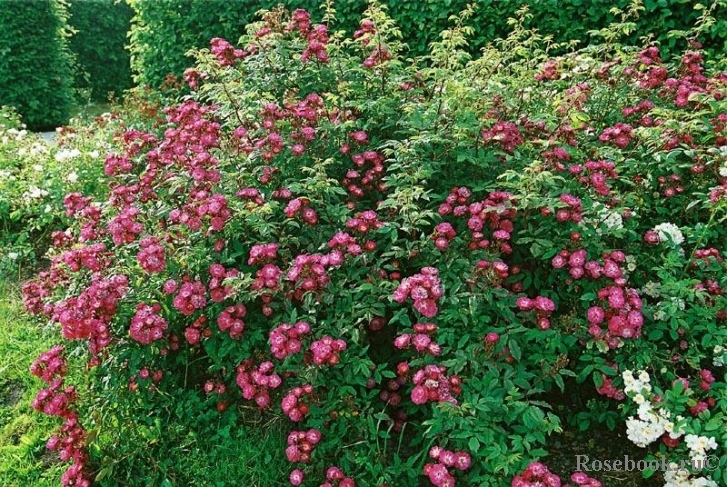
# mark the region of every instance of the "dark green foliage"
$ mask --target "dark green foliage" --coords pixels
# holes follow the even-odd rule
[[[92,101],[106,101],[110,92],[118,96],[126,89],[131,87],[130,55],[125,46],[133,12],[130,6],[121,0],[71,0],[69,10],[69,24],[76,31],[70,41],[70,47],[77,59],[76,88],[90,89]]]
[[[54,127],[67,122],[73,105],[72,72],[71,58],[68,50],[65,29],[67,12],[65,3],[60,0],[38,0],[30,1],[0,0],[0,105],[9,105],[17,108],[30,129],[40,129]]]
[[[207,0],[128,0],[136,14],[132,31],[133,67],[138,76],[138,81],[158,87],[169,73],[179,76],[191,63],[184,53],[191,48],[208,47],[210,38],[222,37],[234,43],[243,33],[243,26],[256,19],[255,12],[260,9],[270,9],[281,3],[289,8],[302,8],[310,11],[315,21],[321,21],[321,0]],[[535,28],[557,41],[578,40],[585,45],[591,38],[588,33],[618,20],[610,11],[614,6],[625,10],[632,0],[419,0],[385,0],[391,16],[398,24],[413,55],[420,55],[426,52],[430,43],[437,40],[441,31],[448,27],[448,18],[466,7],[467,3],[476,3],[476,15],[470,22],[475,32],[469,47],[474,52],[494,39],[506,36],[510,29],[506,22],[524,5],[528,5],[532,16],[526,24],[527,28]],[[659,32],[657,40],[662,46],[662,52],[666,57],[684,48],[685,44],[667,36],[669,31],[688,28],[694,24],[701,13],[693,9],[695,3],[689,0],[643,0],[645,10],[636,23],[636,30],[627,41],[634,42],[647,32]],[[331,0],[336,12],[337,26],[352,35],[367,4],[366,0]],[[708,29],[703,41],[708,52],[723,53],[726,45],[727,20],[720,20]]]

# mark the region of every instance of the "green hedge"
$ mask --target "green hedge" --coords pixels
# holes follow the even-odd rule
[[[0,105],[14,106],[22,116],[25,123],[32,129],[52,128],[67,122],[73,105],[72,72],[71,56],[68,50],[66,25],[67,5],[62,0],[36,0],[30,1],[0,0],[0,76]]]
[[[207,47],[212,37],[223,37],[234,43],[243,32],[243,26],[256,19],[256,10],[283,4],[290,8],[304,8],[311,12],[315,20],[320,21],[322,0],[128,0],[135,12],[131,34],[132,66],[139,82],[159,87],[169,72],[179,76],[191,62],[184,53],[192,47]],[[633,0],[474,0],[478,12],[469,22],[475,30],[470,47],[474,51],[496,38],[505,36],[510,32],[506,21],[523,5],[528,4],[533,17],[526,24],[561,41],[577,39],[586,42],[591,38],[587,33],[618,20],[610,11],[613,7],[626,8]],[[448,24],[449,16],[461,10],[473,0],[383,0],[400,27],[413,55],[422,54]],[[634,41],[647,32],[658,32],[665,56],[685,48],[674,38],[666,38],[669,31],[691,28],[699,16],[692,0],[643,0],[644,10],[637,22],[637,29],[629,40]],[[367,4],[367,0],[333,0],[332,4],[337,11],[337,29],[342,28],[350,34],[355,30]],[[722,19],[710,27],[703,41],[708,50],[718,53],[727,51],[727,20]]]
[[[70,40],[70,48],[75,55],[77,64],[76,88],[90,89],[93,101],[106,101],[110,92],[118,96],[132,85],[130,62],[130,54],[125,46],[133,12],[130,6],[121,0],[71,0],[69,11],[69,24],[76,32]]]

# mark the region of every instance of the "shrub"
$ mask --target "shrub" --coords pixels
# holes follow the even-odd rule
[[[670,460],[716,455],[725,461],[725,381],[719,371],[725,360],[726,279],[722,252],[727,204],[725,116],[727,75],[707,68],[696,40],[675,65],[664,63],[656,46],[634,48],[616,43],[626,24],[604,30],[610,43],[552,58],[543,37],[512,21],[513,33],[472,60],[465,49],[472,10],[461,12],[426,59],[403,60],[400,32],[375,2],[351,39],[331,32],[303,11],[274,10],[250,26],[238,46],[215,37],[184,76],[194,95],[168,108],[164,133],[125,132],[125,146],[106,154],[105,170],[111,189],[108,200],[95,200],[74,191],[63,199],[73,229],[55,243],[50,269],[23,286],[26,308],[57,324],[68,348],[89,358],[86,372],[63,367],[64,351],[39,358],[33,369],[50,383],[37,398],[35,408],[60,417],[64,426],[48,443],[72,464],[63,482],[91,480],[101,460],[110,465],[169,434],[164,426],[169,418],[184,418],[203,429],[261,421],[283,422],[290,432],[276,457],[288,459],[291,485],[495,485],[557,485],[561,481],[539,460],[548,454],[548,435],[560,431],[563,422],[623,429],[649,460],[659,454]],[[559,416],[552,410],[557,400],[576,394],[588,401],[588,409],[569,402]],[[171,483],[157,467],[135,472],[147,483]],[[704,484],[725,481],[723,472],[690,472]],[[570,477],[577,485],[600,485],[582,471]],[[679,480],[664,474],[668,486]]]
[[[237,1],[209,0],[201,3],[190,0],[131,0],[135,15],[131,33],[131,50],[133,54],[133,66],[138,82],[159,87],[170,73],[179,77],[192,60],[186,54],[189,49],[205,47],[211,38],[218,37],[236,41],[242,33],[242,27],[253,20],[258,9],[271,9],[282,3],[291,9],[302,8],[311,11],[315,21],[323,21],[316,8],[323,2],[336,8],[336,27],[351,35],[358,29],[358,21],[367,4],[365,0],[328,1],[310,0],[287,0]],[[525,2],[521,0],[478,1],[471,25],[473,29],[467,50],[473,54],[493,40],[508,35],[507,20],[524,4],[530,6],[532,17],[526,20],[526,28],[537,28],[542,35],[551,35],[556,42],[578,41],[580,46],[592,42],[591,32],[620,19],[612,8],[626,9],[633,2],[629,0],[607,1],[603,0],[586,2],[574,0]],[[430,44],[438,40],[439,33],[447,27],[451,13],[465,8],[469,2],[465,0],[451,0],[439,2],[413,2],[390,0],[381,2],[389,6],[391,17],[400,25],[403,38],[409,49],[407,55],[417,56],[427,54]],[[653,34],[655,43],[660,43],[662,56],[666,59],[687,47],[675,37],[668,37],[668,32],[691,27],[701,15],[691,3],[680,0],[645,0],[640,15],[631,19],[631,33],[628,38],[634,42],[642,36]],[[718,55],[726,49],[727,20],[720,19],[707,26],[702,39],[708,52]],[[602,42],[597,36],[593,42]],[[715,8],[720,2],[713,2]]]
[[[3,27],[0,33],[0,44],[3,48],[0,64],[0,85],[4,86],[0,93],[0,105],[13,106],[19,111],[28,127],[34,130],[54,128],[67,122],[73,105],[71,58],[67,47],[66,4],[58,0],[40,0],[32,2],[6,1],[0,11],[0,23]]]
[[[123,91],[131,87],[130,53],[126,49],[127,35],[131,25],[132,9],[124,2],[113,0],[104,0],[100,1],[70,1],[68,24],[76,31],[70,40],[70,48],[76,57],[77,69],[75,87],[90,90],[91,99],[97,101],[107,101],[110,93],[119,97]]]

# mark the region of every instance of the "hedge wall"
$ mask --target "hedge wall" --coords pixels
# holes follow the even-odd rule
[[[190,63],[183,53],[193,47],[208,47],[211,37],[223,37],[234,43],[242,33],[243,26],[256,19],[255,12],[263,8],[270,9],[281,3],[291,8],[304,8],[311,12],[315,20],[320,20],[321,12],[319,7],[324,0],[128,0],[135,12],[131,35],[132,65],[139,82],[159,87],[168,73],[181,74]],[[626,8],[633,0],[473,0],[478,6],[476,16],[470,23],[476,31],[470,47],[475,50],[496,38],[506,36],[509,31],[506,20],[525,4],[529,5],[533,16],[528,25],[561,41],[574,39],[589,40],[588,31],[603,27],[617,19],[609,12],[613,7]],[[449,16],[463,9],[471,0],[382,0],[398,23],[413,54],[421,54],[447,25]],[[669,30],[690,28],[700,15],[693,8],[693,0],[644,0],[643,4],[646,10],[637,22],[638,27],[631,40],[652,32],[658,33],[666,56],[683,48],[675,39],[667,39]],[[355,29],[367,4],[367,0],[333,0],[340,27],[350,33]],[[703,42],[707,48],[723,53],[727,47],[727,20],[722,19],[712,26]]]
[[[32,129],[53,128],[68,121],[73,104],[72,71],[71,55],[68,50],[66,25],[67,5],[61,0],[0,0],[0,95],[0,105],[14,106],[22,116],[25,123]]]
[[[93,101],[106,101],[110,92],[118,95],[132,86],[130,63],[130,53],[125,49],[133,11],[129,5],[120,0],[70,0],[69,24],[76,32],[70,40],[70,48],[76,57],[77,69],[75,84],[77,88],[90,89]]]

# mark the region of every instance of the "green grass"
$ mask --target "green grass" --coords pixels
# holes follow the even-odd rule
[[[51,347],[53,337],[43,331],[27,317],[23,315],[22,304],[17,286],[0,280],[0,484],[4,487],[38,487],[59,485],[64,466],[58,462],[56,454],[45,449],[46,440],[58,426],[57,418],[45,417],[32,409],[30,403],[43,383],[29,373],[29,366],[38,354]]]

